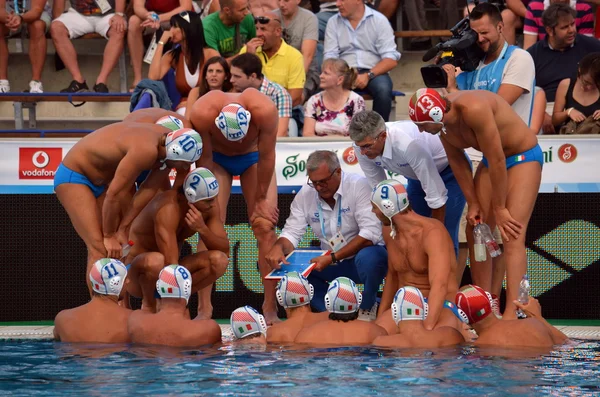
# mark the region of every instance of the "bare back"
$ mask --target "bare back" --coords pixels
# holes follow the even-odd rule
[[[55,335],[57,339],[63,342],[86,342],[109,343],[128,343],[130,340],[127,328],[127,323],[132,311],[119,306],[116,302],[100,302],[94,297],[90,302],[82,306],[60,312],[55,319]]]
[[[502,148],[506,157],[524,152],[534,147],[537,143],[537,137],[503,98],[491,92],[483,90],[472,90],[452,93],[447,96],[451,103],[451,109],[449,113],[454,113],[458,116],[444,123],[447,133],[441,133],[441,138],[457,148],[465,149],[471,147],[481,151],[481,144],[474,129],[480,129],[486,126],[491,126],[492,117],[500,136]],[[468,122],[464,119],[472,120],[473,113],[486,115],[479,120],[474,122]]]
[[[373,341],[373,345],[383,347],[418,348],[435,348],[458,345],[465,340],[457,329],[450,327],[440,327],[430,331],[427,330],[422,327],[415,329],[410,329],[410,331],[402,332],[394,335],[384,336],[380,336]]]
[[[278,118],[277,110],[271,99],[258,91],[250,88],[241,93],[225,93],[221,91],[211,91],[199,98],[193,105],[190,118],[193,128],[200,133],[203,139],[204,148],[202,158],[208,153],[216,152],[232,156],[245,154],[257,151],[260,136],[263,129],[268,130],[270,134],[274,131],[272,146],[274,151]],[[250,123],[247,135],[241,141],[233,142],[226,139],[215,124],[215,120],[219,115],[223,107],[232,103],[238,103],[251,113]]]
[[[552,336],[545,325],[534,317],[520,320],[499,320],[494,322],[494,325],[480,332],[478,331],[479,336],[475,343],[477,345],[489,345],[507,347],[513,346],[534,347],[550,347],[554,345]]]
[[[171,111],[159,108],[146,108],[137,110],[127,115],[123,120],[123,122],[143,123],[147,123],[154,124],[163,117],[168,116],[172,116],[182,121],[184,128],[191,128],[191,123],[178,113]]]
[[[116,170],[120,163],[127,154],[137,153],[135,160],[134,180],[142,171],[151,169],[158,164],[158,148],[162,138],[168,130],[163,126],[138,123],[129,123],[119,122],[101,128],[79,140],[69,151],[63,161],[64,165],[74,171],[83,174],[94,184],[99,186],[108,184],[113,178]]]
[[[298,343],[316,345],[341,345],[345,346],[364,345],[370,344],[376,337],[386,335],[386,331],[374,323],[356,320],[346,322],[333,320],[319,322],[314,325],[302,330],[294,342]]]
[[[177,315],[173,313],[166,313],[160,312],[153,314],[141,311],[137,311],[129,318],[128,327],[132,342],[136,343],[168,346],[191,347],[196,347],[216,343],[221,341],[221,330],[218,324],[213,320],[191,320],[183,315]]]
[[[328,320],[329,313],[325,312],[319,313],[312,313],[308,312],[303,315],[292,317],[283,322],[277,323],[268,328],[267,335],[267,343],[289,343],[294,342],[298,334],[303,328],[307,328],[319,322]]]

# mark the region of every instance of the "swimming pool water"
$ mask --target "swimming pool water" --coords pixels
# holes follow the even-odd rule
[[[465,346],[440,350],[400,351],[365,348],[300,349],[289,347],[223,347],[187,350],[149,346],[64,344],[47,341],[0,341],[0,396],[94,396],[139,395],[199,396],[204,395],[237,396],[361,396],[384,395],[409,396],[465,396],[550,395],[561,396],[600,395],[600,343],[581,341],[546,352],[517,350],[484,349]]]

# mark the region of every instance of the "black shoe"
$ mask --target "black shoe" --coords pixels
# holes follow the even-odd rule
[[[107,85],[103,83],[99,83],[95,85],[94,84],[93,90],[97,93],[109,93],[109,91]]]
[[[82,83],[80,83],[75,80],[73,80],[67,88],[60,91],[62,93],[76,93],[84,91],[88,91],[89,89],[85,81]]]

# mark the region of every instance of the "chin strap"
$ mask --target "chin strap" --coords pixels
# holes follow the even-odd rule
[[[392,222],[390,236],[393,238],[395,238],[397,233],[396,232],[395,226]]]
[[[161,171],[165,170],[167,168],[166,159],[165,160],[161,160],[161,164],[162,163],[160,168],[158,169]]]

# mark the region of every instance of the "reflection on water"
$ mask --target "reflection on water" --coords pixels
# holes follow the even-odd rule
[[[178,395],[266,396],[378,395],[439,396],[474,395],[553,395],[557,396],[600,395],[600,343],[581,341],[546,351],[505,350],[467,346],[436,350],[387,350],[371,348],[300,348],[292,346],[267,347],[226,345],[212,348],[188,350],[151,346],[64,344],[52,342],[0,342],[0,394],[53,396],[70,395],[110,396],[115,395]]]

